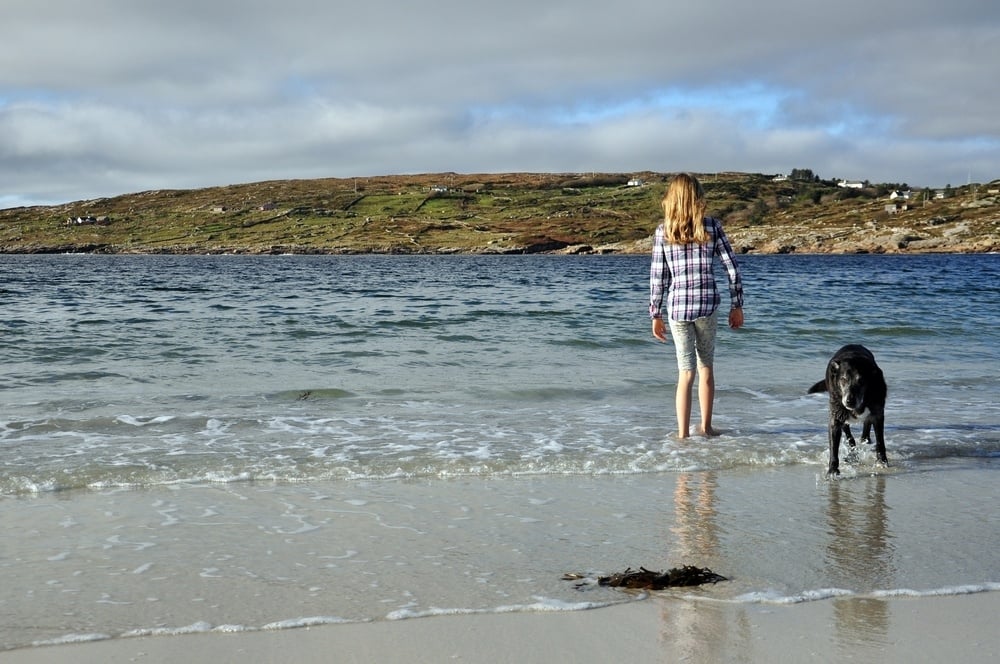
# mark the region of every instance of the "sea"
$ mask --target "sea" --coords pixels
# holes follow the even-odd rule
[[[0,544],[0,650],[151,635],[291,629],[316,625],[425,618],[441,614],[573,611],[643,600],[649,593],[602,586],[597,579],[630,568],[707,567],[727,580],[704,586],[663,590],[689,602],[727,602],[750,607],[865,597],[870,615],[844,617],[855,630],[878,630],[886,599],[997,592],[1000,582],[1000,255],[796,255],[740,256],[746,296],[743,329],[718,329],[714,425],[723,435],[676,440],[674,348],[653,339],[647,314],[649,257],[621,255],[365,256],[0,255],[0,506],[5,532]],[[852,342],[871,348],[890,386],[885,416],[888,468],[877,465],[870,444],[842,453],[841,477],[827,478],[827,398],[806,393],[839,347]],[[724,311],[728,304],[725,276],[719,271]]]

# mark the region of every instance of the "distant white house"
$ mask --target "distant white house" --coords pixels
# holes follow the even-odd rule
[[[788,176],[783,174],[779,174],[772,178],[773,183],[774,182],[783,182],[788,180]]]
[[[837,183],[838,187],[850,188],[854,188],[859,189],[864,188],[864,183],[861,181],[851,180],[853,181],[842,180]]]
[[[912,197],[912,193],[910,190],[902,191],[896,190],[891,192],[889,196],[890,200],[894,200],[899,199],[908,200]]]
[[[436,185],[431,187],[431,191],[435,193],[448,193],[448,187],[441,185]]]
[[[627,181],[627,187],[640,187],[645,184],[643,180],[638,178],[633,178]]]
[[[108,216],[101,216],[85,215],[87,216],[68,217],[66,224],[69,225],[106,225],[110,223]]]

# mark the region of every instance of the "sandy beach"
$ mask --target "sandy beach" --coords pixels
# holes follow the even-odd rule
[[[659,595],[640,601],[595,610],[546,614],[480,614],[327,626],[284,631],[144,637],[16,650],[0,654],[4,664],[111,664],[141,662],[233,663],[242,662],[296,662],[302,664],[329,662],[610,662],[834,662],[994,662],[1000,655],[1000,638],[994,617],[1000,613],[1000,593],[990,592],[960,596],[881,600],[850,598],[780,607],[751,606],[722,603],[699,604],[695,613],[686,602]],[[883,620],[871,624],[865,620],[874,610]]]
[[[937,468],[934,487],[926,486],[926,468],[899,469],[894,477],[859,477],[817,484],[808,468],[770,472],[699,473],[626,478],[554,478],[479,482],[361,484],[341,495],[323,495],[292,485],[175,491],[189,504],[168,504],[165,490],[79,494],[73,501],[44,498],[10,505],[18,528],[40,534],[51,512],[54,524],[90,524],[101,547],[83,546],[64,559],[39,564],[41,576],[29,580],[32,567],[21,564],[22,578],[10,578],[8,606],[24,634],[60,617],[39,613],[41,601],[81,625],[61,638],[0,652],[3,664],[54,662],[548,662],[758,662],[847,661],[871,662],[994,661],[1000,652],[995,620],[1000,603],[988,533],[973,541],[973,522],[993,528],[989,507],[961,508],[967,490],[988,494],[996,473],[986,467]],[[705,564],[732,577],[715,585],[650,592],[612,589],[563,581],[560,572],[594,569],[583,561],[601,560],[605,572],[623,558],[630,564]],[[117,532],[142,532],[168,511],[172,518],[199,513],[203,520],[183,527],[158,559],[155,547],[119,547]],[[314,564],[312,551],[330,550],[345,527],[355,542],[372,541],[374,548],[336,566],[322,565],[299,580],[278,575]],[[221,567],[208,574],[192,560],[200,549],[222,553],[222,547],[244,547],[255,576]],[[322,527],[270,537],[269,518],[320,524],[326,513],[337,517]],[[227,529],[244,521],[255,523],[260,535],[239,541],[245,528]],[[788,500],[760,510],[767,495],[784,495]],[[922,529],[929,518],[938,524],[935,537]],[[406,516],[420,532],[395,527]],[[89,631],[78,620],[89,619],[105,633]],[[318,625],[323,609],[340,618]],[[113,530],[92,522],[113,517]],[[128,624],[168,629],[127,630]],[[26,557],[12,542],[8,555]],[[662,510],[641,509],[666,499]],[[353,494],[368,495],[363,507]]]

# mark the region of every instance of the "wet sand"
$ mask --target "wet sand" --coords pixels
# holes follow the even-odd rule
[[[988,460],[899,464],[887,475],[859,475],[828,483],[812,467],[657,474],[620,477],[550,477],[447,481],[232,485],[52,494],[6,502],[4,511],[9,533],[0,565],[7,589],[0,601],[5,646],[0,662],[369,662],[508,661],[512,662],[701,661],[992,661],[1000,651],[995,625],[1000,599],[996,548],[996,464]],[[663,569],[685,564],[708,567],[730,580],[713,585],[640,593],[597,586],[594,577],[632,567]],[[561,579],[565,572],[582,572],[591,583],[581,585]]]
[[[3,664],[109,664],[143,662],[229,663],[246,662],[295,662],[299,664],[335,662],[558,662],[601,663],[612,661],[637,662],[802,662],[806,661],[909,662],[951,661],[972,663],[997,661],[1000,656],[1000,633],[995,628],[995,617],[1000,611],[1000,592],[987,592],[962,596],[883,599],[845,598],[780,607],[723,603],[697,603],[661,597],[596,610],[542,614],[479,614],[326,626],[281,631],[128,638],[100,642],[21,649],[0,654]],[[874,613],[881,618],[875,625],[866,622]]]

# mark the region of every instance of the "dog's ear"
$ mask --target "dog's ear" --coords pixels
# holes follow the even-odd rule
[[[837,360],[832,360],[829,365],[831,370],[835,372],[839,372],[840,370],[840,364]]]

